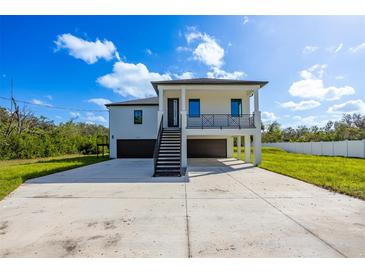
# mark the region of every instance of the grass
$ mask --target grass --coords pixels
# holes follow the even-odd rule
[[[46,175],[53,173],[100,162],[109,159],[100,157],[98,158],[94,155],[83,156],[79,155],[69,155],[57,157],[45,158],[26,160],[16,160],[0,161],[0,201],[25,181],[29,179]]]
[[[298,179],[327,189],[342,193],[365,200],[365,160],[361,159],[340,157],[318,156],[312,155],[289,153],[283,150],[276,148],[266,148],[264,147],[262,151],[262,162],[260,166],[261,168]],[[242,153],[242,159],[244,156],[243,151]]]

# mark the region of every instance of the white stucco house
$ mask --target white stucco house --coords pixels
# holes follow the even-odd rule
[[[106,104],[109,111],[110,145],[110,158],[154,158],[154,176],[182,175],[188,164],[187,158],[200,157],[228,158],[233,156],[233,150],[234,138],[237,138],[237,145],[241,147],[241,137],[244,136],[245,153],[244,158],[246,162],[250,162],[250,155],[251,139],[253,140],[254,164],[258,165],[261,161],[261,117],[259,105],[259,89],[266,85],[267,81],[251,81],[201,78],[197,79],[159,81],[151,82],[157,96],[149,98]],[[237,155],[240,159],[240,150]]]

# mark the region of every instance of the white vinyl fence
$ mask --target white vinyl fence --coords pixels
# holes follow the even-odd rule
[[[365,158],[365,139],[363,140],[353,140],[349,141],[347,140],[343,141],[325,142],[294,142],[272,143],[264,143],[263,146],[270,147],[277,147],[289,152],[307,154],[317,155],[336,156],[353,157],[360,158]]]

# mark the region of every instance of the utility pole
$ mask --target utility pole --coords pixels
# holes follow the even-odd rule
[[[10,102],[11,106],[10,107],[12,113],[13,107],[13,79],[11,76],[10,85],[10,100],[11,98]]]

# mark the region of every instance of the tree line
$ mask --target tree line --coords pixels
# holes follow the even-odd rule
[[[13,103],[13,111],[0,106],[0,159],[4,160],[11,159],[20,159],[46,157],[70,154],[96,154],[96,141],[97,135],[108,135],[108,128],[101,125],[95,125],[77,122],[73,120],[57,125],[52,121],[43,116],[38,117],[29,111],[20,108],[14,100]]]
[[[309,127],[303,125],[296,128],[288,127],[283,129],[280,124],[276,121],[267,124],[263,126],[262,143],[281,142],[290,142],[331,141],[354,140],[360,140],[365,139],[365,115],[357,114],[344,114],[342,118],[338,121],[328,121],[324,127],[313,126]]]

